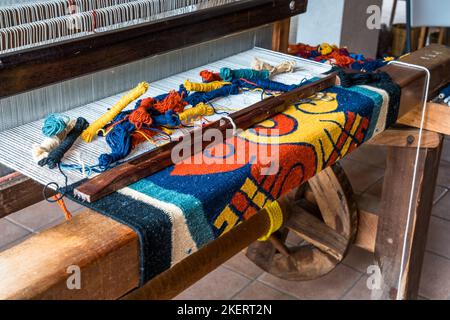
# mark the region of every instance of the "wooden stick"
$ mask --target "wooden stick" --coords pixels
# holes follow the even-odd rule
[[[206,127],[199,130],[194,130],[187,135],[180,141],[174,141],[156,149],[139,156],[133,160],[120,165],[93,178],[75,189],[74,194],[86,201],[93,202],[107,195],[154,173],[174,164],[172,157],[172,149],[182,144],[186,140],[191,152],[181,156],[181,161],[200,151],[211,145],[211,141],[203,141],[203,132],[210,129],[220,130],[223,134],[227,130],[233,128],[233,122],[239,129],[246,129],[279,113],[284,111],[287,107],[299,100],[310,96],[317,92],[335,85],[337,78],[335,72],[315,82],[283,94],[277,97],[271,97],[239,111],[231,115],[232,121],[223,119],[212,123]]]

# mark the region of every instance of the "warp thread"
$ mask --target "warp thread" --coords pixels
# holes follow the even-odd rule
[[[75,119],[71,119],[66,126],[64,130],[56,135],[50,137],[46,137],[40,144],[33,144],[32,149],[32,157],[36,164],[41,160],[47,157],[50,152],[60,145],[60,144],[66,137],[68,133],[72,130],[75,125],[76,121]]]
[[[51,114],[47,116],[47,117],[44,121],[43,127],[42,128],[42,132],[44,136],[49,137],[55,136],[64,131],[70,119],[68,116],[66,116],[58,114]]]
[[[296,66],[296,62],[293,60],[284,61],[276,66],[271,65],[271,64],[260,59],[256,57],[255,57],[252,63],[252,69],[259,71],[265,70],[269,71],[271,77],[272,76],[284,73],[289,73],[294,71]]]
[[[202,83],[192,82],[188,80],[185,80],[184,85],[184,86],[188,91],[207,92],[215,90],[227,85],[231,84],[231,82],[218,81],[214,81],[206,83]]]
[[[67,135],[65,139],[61,142],[59,146],[50,152],[47,157],[39,161],[38,164],[42,166],[48,165],[49,168],[52,169],[59,165],[66,152],[72,147],[76,140],[89,125],[86,119],[79,117],[76,122],[74,127]]]
[[[246,88],[251,89],[260,88],[264,90],[283,92],[287,92],[295,89],[299,87],[299,85],[287,85],[283,83],[278,82],[266,79],[256,79],[248,80],[244,79],[240,79],[235,81],[241,88]]]
[[[83,132],[81,136],[82,139],[87,142],[91,142],[94,137],[104,126],[110,122],[130,103],[138,98],[148,90],[149,84],[145,82],[142,82],[133,89],[126,94],[112,107],[103,115],[99,118],[93,123],[85,130]]]
[[[222,81],[222,78],[221,78],[219,73],[217,73],[207,70],[202,70],[200,73],[200,75],[202,78],[204,82],[221,81]]]
[[[231,81],[231,80],[243,78],[248,79],[268,79],[271,73],[267,70],[261,70],[261,71],[249,69],[235,69],[235,70],[228,68],[225,67],[220,69],[220,77],[225,81]]]

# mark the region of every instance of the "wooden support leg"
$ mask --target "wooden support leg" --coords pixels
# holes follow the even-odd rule
[[[287,53],[288,49],[289,41],[290,22],[290,18],[288,18],[274,23],[273,29],[272,46],[272,50],[284,53]]]
[[[379,219],[375,248],[375,257],[380,266],[383,282],[380,291],[374,291],[373,298],[390,299],[396,299],[398,288],[400,292],[400,296],[404,299],[413,299],[417,298],[420,277],[425,248],[434,192],[442,147],[442,135],[439,144],[436,148],[423,148],[420,152],[419,163],[411,212],[410,229],[406,231],[406,225],[410,199],[410,190],[412,183],[417,148],[403,147],[388,147],[388,156],[383,188],[381,208],[381,215]],[[406,232],[406,256],[404,261],[403,274],[399,287],[405,231]]]

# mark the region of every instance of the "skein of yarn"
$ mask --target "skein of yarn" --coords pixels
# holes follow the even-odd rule
[[[44,123],[42,129],[42,133],[47,137],[51,137],[57,135],[63,131],[66,127],[70,119],[66,116],[57,114],[51,114],[47,116],[47,117],[44,121]]]
[[[109,110],[88,127],[84,131],[81,136],[82,139],[87,142],[91,142],[94,137],[97,133],[100,130],[107,124],[112,121],[115,116],[117,115],[134,100],[138,98],[148,90],[149,84],[144,81],[137,86],[125,95]]]
[[[226,68],[225,67],[220,69],[220,77],[225,81],[230,81],[234,79],[238,79],[242,78],[249,79],[268,79],[271,73],[267,70],[261,70],[261,71],[249,69],[238,69],[232,70],[234,69]]]
[[[284,73],[292,72],[294,71],[296,66],[296,61],[292,60],[285,61],[276,66],[274,66],[269,63],[259,59],[255,57],[252,63],[252,69],[259,71],[265,70],[269,71],[271,77],[272,76]]]
[[[68,133],[74,128],[76,121],[75,119],[71,119],[63,131],[51,137],[47,137],[43,140],[41,144],[34,144],[32,147],[32,155],[33,159],[37,164],[41,160],[47,157],[50,152],[60,145],[61,141],[65,139]]]
[[[66,138],[62,141],[58,147],[51,151],[47,157],[39,161],[38,163],[41,167],[47,165],[51,169],[55,168],[61,161],[65,154],[72,146],[76,140],[89,125],[86,119],[79,117],[76,122],[74,128],[67,134]]]
[[[387,82],[392,81],[390,76],[384,72],[376,72],[354,73],[347,73],[342,70],[338,71],[338,76],[340,81],[340,85],[345,88],[352,87],[352,86],[370,84],[374,83]]]
[[[184,85],[184,86],[188,91],[207,92],[215,90],[227,85],[231,84],[231,82],[218,81],[214,81],[206,83],[200,83],[192,82],[188,80],[185,80]]]

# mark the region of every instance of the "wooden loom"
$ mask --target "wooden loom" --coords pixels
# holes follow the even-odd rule
[[[126,298],[171,298],[250,244],[248,256],[268,272],[289,279],[311,279],[329,272],[342,260],[350,244],[356,236],[356,244],[375,253],[381,265],[386,284],[385,297],[392,296],[399,270],[399,258],[406,214],[409,191],[403,187],[411,178],[412,162],[404,159],[414,159],[418,133],[415,129],[400,130],[389,130],[371,143],[389,146],[389,157],[383,199],[383,214],[379,217],[369,213],[360,212],[359,233],[356,235],[357,213],[345,176],[338,166],[324,171],[289,196],[280,200],[286,216],[286,229],[273,236],[269,242],[250,245],[267,231],[269,221],[264,210],[146,284],[143,288],[135,291],[139,280],[138,240],[136,234],[129,228],[92,211],[87,210],[69,222],[39,234],[0,254],[0,298],[90,298],[103,299],[120,298],[132,291]],[[119,54],[120,50],[127,51],[130,32],[117,32],[125,38],[117,38],[119,34],[99,35],[80,39],[26,51],[20,54],[1,55],[0,78],[9,85],[2,86],[0,94],[4,97],[41,86],[176,48],[170,47],[154,48],[150,42],[143,41],[143,48],[124,55]],[[274,48],[281,49],[286,45],[286,18],[305,10],[307,1],[296,1],[295,11],[289,7],[289,1],[244,1],[219,12],[211,9],[210,15],[202,16],[209,21],[203,21],[194,14],[190,23],[179,19],[168,27],[160,22],[160,29],[152,29],[161,40],[190,26],[186,34],[184,46],[275,21]],[[434,132],[448,133],[440,124],[430,120],[428,125],[433,131],[426,132],[421,151],[421,166],[414,211],[417,220],[408,243],[413,247],[404,281],[406,297],[416,296],[424,243],[442,142],[441,136]],[[420,103],[420,89],[425,75],[392,65],[385,68],[403,88],[400,123],[417,127],[417,117],[411,115]],[[450,49],[443,47],[430,47],[406,57],[405,61],[426,66],[432,73],[431,88],[435,91],[450,80]],[[42,199],[34,196],[42,187],[16,174],[1,190],[2,209],[1,217]],[[82,268],[82,290],[68,290],[66,286],[66,267],[75,263]],[[314,246],[292,251],[283,244],[288,229],[294,231]],[[76,68],[84,62],[104,54],[102,50],[119,53],[116,58],[99,59],[83,68]],[[228,25],[228,30],[217,28],[205,35],[196,31],[214,22]],[[27,199],[19,204],[13,195],[27,183]],[[132,36],[154,38],[154,33],[143,27]],[[42,78],[41,70],[53,68],[63,71],[56,73],[48,73]],[[311,211],[320,213],[325,223],[321,222]],[[428,116],[433,119],[435,108],[431,107]],[[298,262],[298,270],[292,268],[292,261]],[[25,257],[28,262],[26,266],[21,263]],[[43,270],[36,274],[30,270]]]

